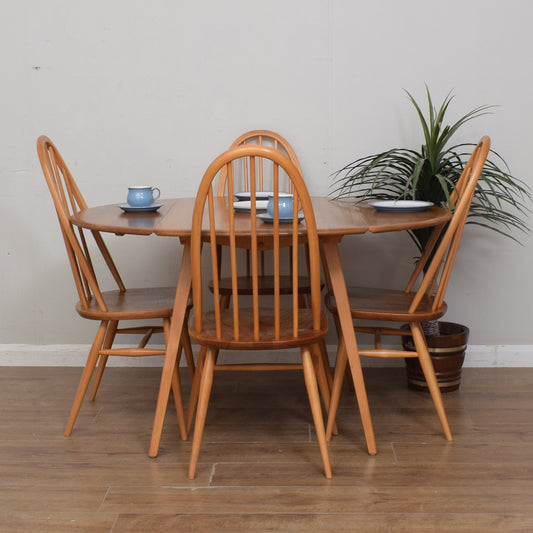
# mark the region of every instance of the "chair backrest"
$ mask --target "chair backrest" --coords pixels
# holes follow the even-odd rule
[[[443,303],[445,294],[464,228],[479,177],[490,149],[490,137],[484,136],[475,148],[458,181],[455,189],[450,196],[449,208],[454,211],[452,217],[448,224],[436,227],[422,255],[415,268],[406,288],[406,292],[411,292],[422,271],[424,275],[411,305],[410,312],[414,312],[425,294],[433,296],[433,309],[439,308]]]
[[[213,305],[216,321],[217,336],[221,335],[220,313],[221,308],[218,284],[219,266],[216,249],[218,245],[229,246],[231,275],[233,288],[231,299],[233,310],[233,340],[242,340],[239,324],[240,310],[244,308],[238,292],[237,281],[239,265],[237,250],[241,246],[251,250],[252,304],[245,307],[253,310],[253,331],[249,340],[254,341],[269,335],[279,340],[281,299],[279,287],[281,266],[280,249],[287,246],[292,248],[290,256],[293,289],[291,299],[292,304],[293,336],[298,338],[298,266],[299,262],[298,245],[305,244],[311,284],[312,329],[318,330],[320,323],[320,272],[318,238],[314,214],[310,198],[302,177],[296,166],[283,154],[274,149],[258,145],[248,145],[232,148],[215,159],[206,172],[199,187],[193,214],[191,244],[193,282],[192,287],[195,329],[199,333],[203,332],[202,315],[204,291],[202,277],[209,267],[213,281]],[[250,215],[234,213],[233,202],[217,196],[215,188],[216,176],[225,171],[229,197],[233,195],[235,183],[234,168],[237,164],[246,166],[249,174],[252,211]],[[273,165],[274,216],[272,224],[267,224],[256,217],[255,196],[258,189],[258,162],[263,159],[271,161]],[[279,177],[282,170],[287,175],[293,187],[294,210],[292,224],[280,224],[277,203],[279,191]],[[273,258],[274,293],[270,296],[259,295],[258,286],[258,254],[265,248],[271,249]],[[260,316],[262,308],[273,308],[275,317],[273,331],[260,331]],[[210,242],[210,259],[202,260],[202,242]],[[305,220],[298,224],[298,214],[303,215]],[[261,298],[268,298],[267,305]]]
[[[108,311],[98,283],[85,234],[82,228],[75,229],[70,220],[70,216],[88,207],[87,206],[68,168],[56,147],[48,137],[40,136],[37,142],[38,153],[43,172],[51,194],[59,221],[81,306],[85,309],[94,297],[102,311]],[[99,232],[91,231],[100,252],[108,268],[120,291],[126,290],[110,254]]]
[[[230,148],[246,145],[255,145],[266,146],[285,154],[302,174],[301,168],[295,152],[289,142],[278,133],[267,130],[252,130],[241,135],[233,142]],[[258,168],[257,183],[258,190],[270,190],[272,181],[271,172],[265,172],[263,161],[259,160]],[[247,167],[241,168],[242,174],[242,182],[238,184],[240,188],[235,191],[248,191],[250,187],[250,180]],[[226,193],[226,182],[227,176],[224,169],[220,175],[217,196],[224,196]],[[287,187],[290,193],[292,185],[289,180]]]

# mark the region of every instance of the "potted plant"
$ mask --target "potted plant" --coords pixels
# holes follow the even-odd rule
[[[337,198],[353,198],[357,201],[376,199],[408,199],[428,201],[445,206],[475,145],[471,143],[452,144],[452,139],[458,130],[468,122],[488,113],[494,106],[482,105],[468,112],[451,125],[444,125],[445,116],[453,97],[449,92],[438,109],[433,104],[429,90],[426,86],[428,114],[424,115],[419,105],[412,95],[406,91],[408,98],[416,110],[424,136],[424,143],[419,150],[404,148],[395,148],[376,154],[362,157],[350,163],[335,173],[331,196]],[[516,241],[513,231],[528,232],[528,227],[523,218],[529,214],[530,190],[522,180],[512,176],[504,159],[496,152],[491,150],[479,179],[467,221],[497,232]],[[469,329],[464,326],[445,322],[436,322],[423,325],[438,380],[442,391],[454,390],[458,388]],[[408,366],[409,387],[427,390],[417,359],[405,359]],[[424,250],[433,228],[425,228],[408,232],[420,252]]]

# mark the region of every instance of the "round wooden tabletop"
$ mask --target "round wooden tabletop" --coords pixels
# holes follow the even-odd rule
[[[312,199],[318,233],[322,236],[340,236],[358,234],[369,232],[375,233],[406,230],[434,226],[447,222],[452,217],[449,210],[439,207],[432,207],[424,211],[414,212],[380,212],[365,203],[356,203],[352,200],[332,200],[326,197],[313,197]],[[163,206],[155,212],[125,212],[116,204],[88,208],[71,217],[72,223],[84,228],[119,234],[125,234],[173,236],[186,237],[190,235],[192,216],[195,198],[177,198],[157,201]],[[236,213],[239,233],[247,234],[251,225],[251,216],[244,213]],[[216,207],[220,221],[227,217],[228,207],[226,198],[217,198]],[[271,226],[258,220],[258,232],[261,226],[266,234],[271,232]],[[288,225],[286,231],[289,232],[292,226]],[[303,224],[302,232],[306,231]]]

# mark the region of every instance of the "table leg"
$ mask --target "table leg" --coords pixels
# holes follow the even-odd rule
[[[162,372],[160,385],[149,452],[149,457],[157,457],[159,446],[175,366],[177,362],[178,350],[190,292],[192,278],[191,263],[191,249],[190,242],[186,242],[184,246],[178,280],[174,306]]]
[[[331,239],[321,239],[323,267],[327,278],[335,297],[338,313],[340,326],[350,368],[366,440],[368,452],[373,455],[377,453],[374,435],[362,370],[351,314],[345,281],[338,249],[338,242]],[[338,404],[338,398],[332,398],[332,403]]]

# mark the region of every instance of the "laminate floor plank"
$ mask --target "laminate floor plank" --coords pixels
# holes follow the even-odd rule
[[[496,485],[475,488],[475,496],[471,487],[457,487],[440,486],[437,479],[433,487],[372,485],[362,487],[354,486],[336,486],[333,481],[326,486],[270,487],[209,487],[192,490],[170,487],[149,487],[143,488],[111,487],[101,507],[101,511],[111,513],[131,513],[164,514],[185,512],[189,514],[204,513],[218,514],[231,513],[286,513],[354,513],[359,512],[400,513],[408,509],[410,513],[486,513],[519,514],[531,508],[531,494],[522,489]]]
[[[513,445],[492,443],[486,444],[482,442],[475,444],[448,443],[444,445],[429,444],[413,442],[409,444],[399,443],[392,444],[399,464],[420,464],[424,462],[430,462],[434,465],[456,463],[476,463],[480,465],[496,463],[509,463],[529,465],[533,463],[533,446],[521,446],[517,443]]]
[[[465,463],[427,464],[428,463],[410,465],[377,463],[369,460],[367,464],[349,465],[337,464],[335,469],[334,486],[366,487],[370,486],[404,486],[431,487],[437,485],[441,487],[454,487],[459,486],[472,488],[490,486],[494,484],[511,488],[521,488],[533,495],[533,465],[497,463],[493,464]],[[278,486],[329,486],[332,482],[315,475],[304,463],[286,464],[281,468],[275,464],[255,464],[221,463],[215,465],[210,486],[268,486],[274,484]]]
[[[117,514],[112,514],[88,512],[85,513],[76,511],[74,512],[64,511],[60,512],[52,511],[10,511],[2,510],[0,513],[0,532],[7,533],[109,533],[113,528],[117,520]]]
[[[408,513],[334,513],[320,514],[310,513],[302,515],[296,514],[236,514],[161,515],[144,515],[120,514],[112,533],[135,533],[179,531],[184,533],[209,531],[224,533],[263,532],[280,532],[303,533],[315,532],[332,533],[381,533],[385,532],[406,533],[456,533],[477,533],[491,531],[510,533],[523,533],[533,530],[533,519],[527,515],[474,514],[434,514],[422,513],[415,515]]]
[[[59,512],[69,508],[78,512],[95,513],[99,511],[108,491],[108,487],[97,488],[85,487],[81,482],[75,487],[64,487],[55,485],[51,483],[44,487],[0,487],[0,510],[21,511]]]
[[[34,462],[28,469],[28,463],[0,463],[1,474],[0,479],[0,489],[25,489],[32,490],[53,487],[70,488],[75,490],[81,487],[107,491],[112,485],[131,486],[181,486],[187,488],[198,486],[208,486],[212,474],[207,470],[193,481],[187,480],[188,462],[161,464],[146,458],[140,458],[134,468],[129,464],[120,463],[114,464],[100,462],[63,464],[59,456],[55,462]]]

